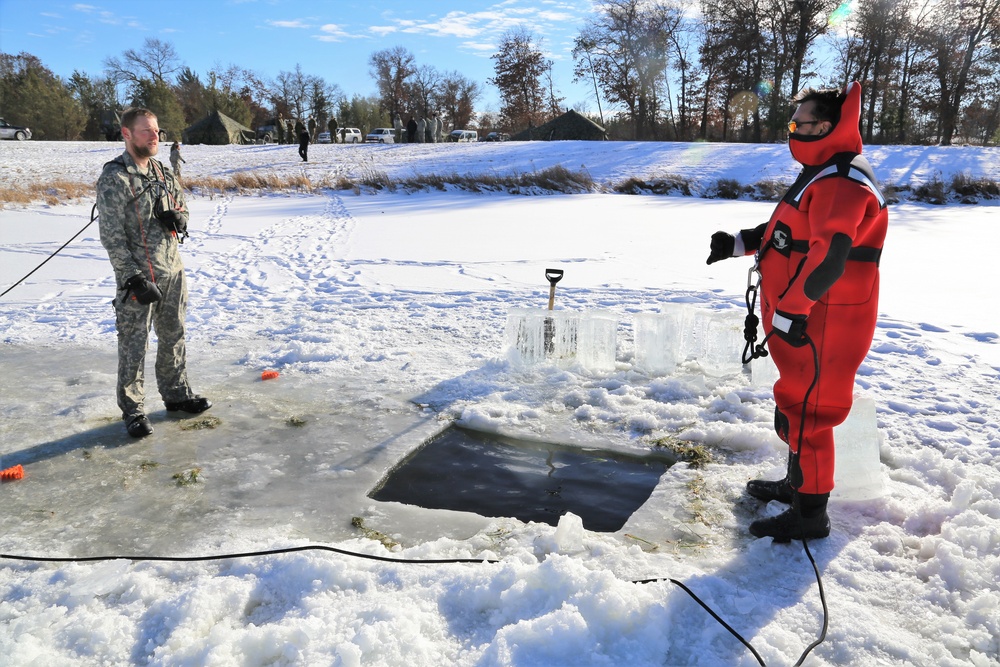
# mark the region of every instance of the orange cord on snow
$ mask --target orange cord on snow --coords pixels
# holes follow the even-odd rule
[[[272,370],[262,372],[261,377],[262,381],[273,379],[279,377],[279,372]]]
[[[0,471],[0,481],[5,482],[19,480],[24,477],[24,473],[22,465],[19,465]]]

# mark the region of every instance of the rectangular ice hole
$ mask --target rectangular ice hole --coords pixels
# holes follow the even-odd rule
[[[563,514],[570,511],[581,517],[584,527],[591,531],[612,532],[619,530],[633,513],[648,499],[664,471],[676,460],[661,453],[637,455],[515,439],[451,426],[406,456],[368,495],[375,500],[399,502],[426,508],[473,512],[488,517],[510,517],[556,525]]]

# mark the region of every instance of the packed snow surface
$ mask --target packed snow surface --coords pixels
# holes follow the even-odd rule
[[[668,372],[651,372],[638,362],[636,319],[678,309],[742,320],[749,257],[705,266],[710,234],[755,226],[769,217],[773,203],[613,194],[614,183],[681,174],[701,193],[719,179],[791,182],[797,170],[784,146],[632,143],[535,143],[312,147],[304,164],[293,146],[183,146],[185,177],[195,179],[249,172],[320,179],[526,173],[557,165],[590,174],[593,194],[349,190],[190,195],[191,237],[182,248],[189,284],[188,357],[193,386],[216,404],[202,416],[182,418],[165,413],[148,366],[147,409],[156,432],[139,442],[127,438],[115,402],[114,278],[95,223],[28,279],[0,299],[0,469],[23,464],[25,478],[0,484],[0,553],[10,556],[123,558],[90,562],[0,561],[0,661],[5,665],[394,665],[414,667],[449,665],[757,665],[757,658],[668,578],[683,582],[749,641],[767,665],[792,665],[821,632],[824,610],[803,544],[750,539],[745,526],[756,517],[780,511],[744,496],[746,480],[782,474],[786,449],[773,433],[771,388],[740,369],[722,372],[693,357]],[[989,202],[978,205],[893,204],[883,260],[880,323],[855,389],[876,403],[882,496],[866,500],[831,499],[832,535],[809,545],[821,573],[830,622],[826,639],[806,659],[805,665],[1000,665],[1000,319],[991,290],[1000,280],[994,241],[1000,214]],[[650,499],[615,533],[590,533],[569,513],[555,526],[372,501],[367,494],[402,457],[451,423],[494,433],[625,452],[648,451],[658,441],[697,447],[711,457],[703,468],[681,461],[664,474]],[[618,321],[614,366],[598,370],[573,361],[518,364],[504,332],[511,309],[547,307],[549,267],[565,270],[554,297],[557,311],[610,312]],[[16,282],[88,224],[93,201],[81,200],[0,209],[0,292]],[[101,165],[121,152],[120,143],[0,143],[0,182],[96,181]],[[961,172],[1000,181],[1000,151],[988,148],[874,147],[867,152],[882,183],[909,186]],[[144,556],[206,556],[310,546],[335,548],[193,562],[142,560]],[[430,559],[472,559],[472,563],[412,563]],[[404,562],[363,559],[343,552],[398,559]]]

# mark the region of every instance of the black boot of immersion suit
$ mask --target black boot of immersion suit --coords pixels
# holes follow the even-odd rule
[[[767,480],[751,480],[746,485],[747,493],[751,496],[764,502],[777,501],[786,504],[791,505],[793,500],[793,490],[787,478],[775,481]]]
[[[755,538],[772,537],[775,542],[787,542],[793,539],[814,539],[827,537],[830,533],[830,521],[826,510],[830,494],[808,494],[798,493],[791,507],[779,515],[755,521],[750,524],[749,531]]]

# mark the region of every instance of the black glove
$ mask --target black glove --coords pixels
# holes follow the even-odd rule
[[[711,238],[710,249],[710,254],[706,263],[710,265],[718,261],[732,257],[735,249],[735,236],[721,231],[713,234]]]
[[[124,288],[132,293],[133,297],[142,305],[147,305],[160,300],[163,295],[156,284],[148,280],[141,274],[137,274],[124,283]]]
[[[801,347],[807,344],[809,339],[805,335],[807,316],[799,314],[791,314],[785,313],[779,310],[774,313],[772,319],[773,333],[793,347]]]
[[[181,217],[178,211],[171,209],[160,212],[158,217],[163,223],[170,225],[176,225],[181,223]]]
[[[187,228],[185,220],[179,211],[170,209],[159,212],[157,218],[171,231],[175,231],[179,236],[183,237],[187,236]]]

